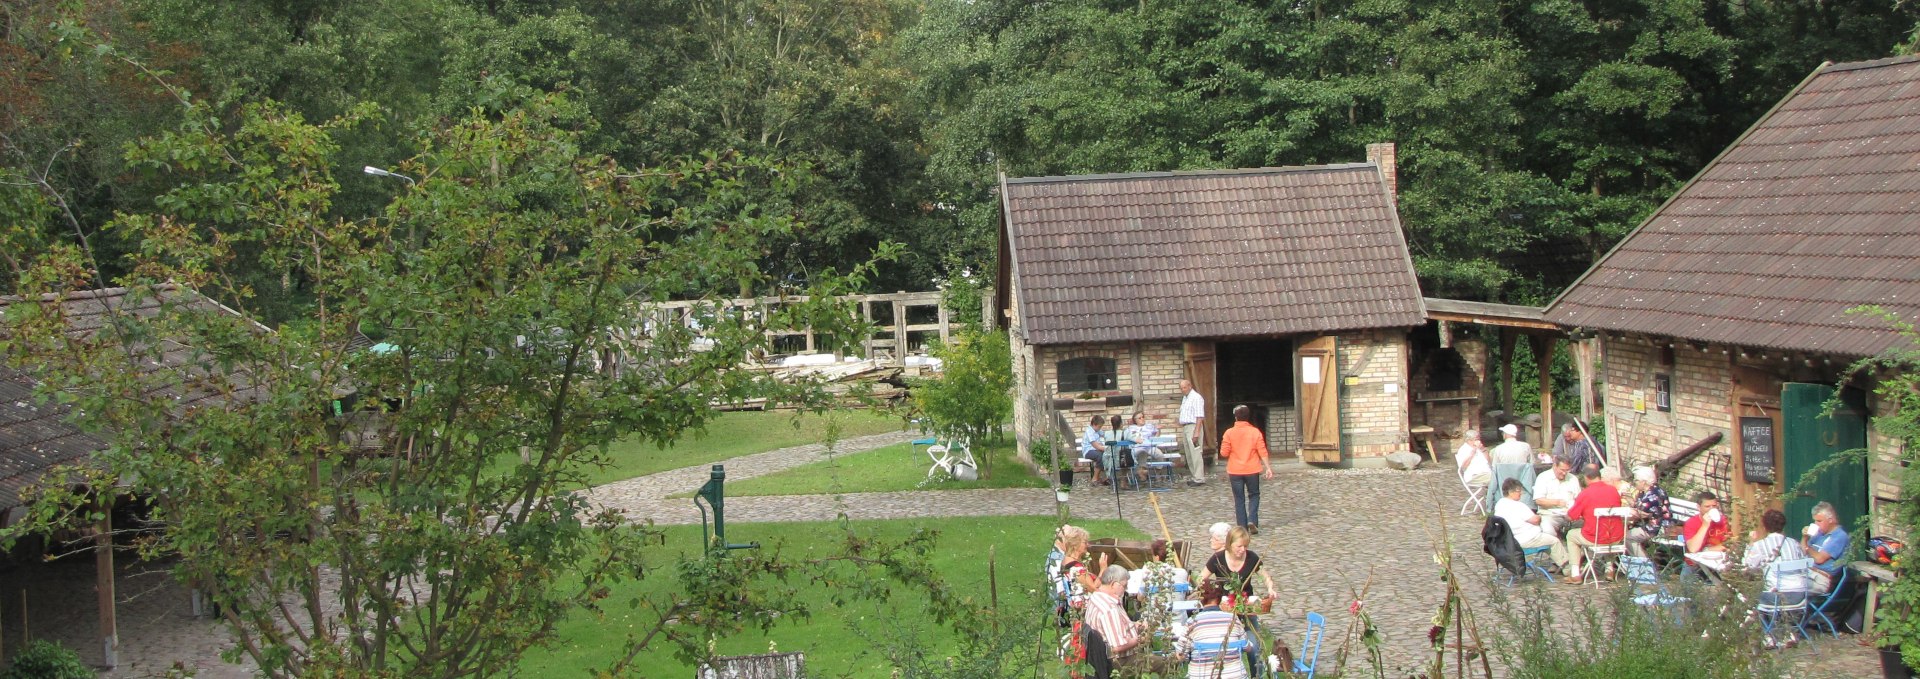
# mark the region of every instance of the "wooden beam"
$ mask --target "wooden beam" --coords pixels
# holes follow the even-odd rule
[[[894,328],[894,366],[904,366],[907,351],[909,350],[908,331],[906,304],[900,301],[894,301],[892,304]]]
[[[1578,387],[1580,420],[1590,426],[1594,402],[1593,377],[1593,361],[1597,339],[1589,338],[1574,341],[1571,346],[1574,353],[1579,383]]]
[[[111,495],[97,502],[102,515],[97,525],[97,533],[95,537],[96,571],[100,629],[104,668],[111,670],[118,667],[118,645],[116,613],[111,511],[112,505]]]
[[[1484,325],[1491,325],[1504,328],[1517,328],[1522,329],[1551,331],[1558,333],[1563,331],[1561,327],[1550,322],[1510,318],[1497,318],[1464,313],[1448,312],[1440,312],[1429,310],[1427,317],[1431,320],[1437,320]]]
[[[1535,335],[1529,337],[1537,366],[1541,422],[1541,446],[1550,446],[1554,433],[1553,420],[1554,409],[1553,396],[1553,384],[1551,372],[1554,352],[1557,342],[1556,337]]]
[[[1502,404],[1504,413],[1508,416],[1512,416],[1516,403],[1513,391],[1512,356],[1518,335],[1509,328],[1501,327],[1499,334],[1499,342]]]

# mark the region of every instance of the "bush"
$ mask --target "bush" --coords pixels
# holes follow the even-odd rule
[[[30,644],[14,658],[12,664],[0,673],[0,679],[93,679],[97,674],[81,661],[76,652],[58,644],[38,639]]]
[[[1604,599],[1573,604],[1558,591],[1521,589],[1515,594],[1503,594],[1504,586],[1493,585],[1495,617],[1505,633],[1483,634],[1482,639],[1494,639],[1493,656],[1512,679],[1614,679],[1618,677],[1689,679],[1765,678],[1782,676],[1762,642],[1759,622],[1747,619],[1748,608],[1726,587],[1682,587],[1669,582],[1669,591],[1690,601],[1669,607],[1641,606],[1633,602],[1631,587],[1619,586]]]
[[[966,330],[955,336],[952,344],[940,348],[933,353],[944,362],[938,379],[910,380],[914,405],[933,425],[934,430],[944,435],[963,434],[971,437],[977,443],[998,432],[1002,424],[1011,416],[1013,377],[1008,339],[1004,333]],[[983,475],[990,474],[991,468],[982,469]]]

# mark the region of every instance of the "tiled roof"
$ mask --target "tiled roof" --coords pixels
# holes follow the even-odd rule
[[[1291,168],[1010,179],[1004,182],[1005,215],[1022,326],[1028,342],[1044,345],[1111,341],[1264,336],[1424,324],[1422,300],[1391,196],[1374,164],[1369,163]]]
[[[19,493],[55,466],[80,464],[107,442],[83,431],[68,421],[69,407],[40,403],[32,393],[39,380],[29,372],[8,369],[0,371],[0,512],[20,503]],[[157,287],[157,296],[134,297],[123,287],[66,294],[60,299],[71,335],[86,336],[100,329],[115,313],[144,318],[158,314],[165,299],[195,311],[239,315],[235,312],[192,291],[169,285]],[[163,339],[165,352],[160,361],[142,362],[142,367],[151,371],[184,369],[198,373],[192,366],[198,355],[177,342]],[[154,402],[183,406],[222,396],[217,392],[202,386],[184,392],[167,387],[148,395]],[[0,313],[14,305],[52,302],[55,298],[41,297],[30,302],[17,298],[0,298]],[[0,325],[0,336],[8,332]],[[266,331],[255,324],[255,331]]]
[[[1845,313],[1853,306],[1876,303],[1910,320],[1920,317],[1920,59],[1906,58],[1825,66],[1815,72],[1549,306],[1546,319],[1563,325],[1666,336],[1736,345],[1857,356],[1872,355],[1899,341],[1879,319]]]

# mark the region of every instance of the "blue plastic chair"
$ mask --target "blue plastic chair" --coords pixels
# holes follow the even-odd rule
[[[1663,583],[1659,581],[1655,564],[1649,558],[1624,555],[1619,558],[1619,562],[1632,588],[1629,593],[1636,604],[1642,606],[1669,607],[1688,602],[1689,598],[1672,595]],[[1645,588],[1653,588],[1652,592],[1640,593]]]
[[[1835,607],[1839,601],[1844,601],[1843,595],[1851,585],[1852,568],[1844,565],[1834,574],[1832,587],[1826,595],[1816,598],[1806,614],[1802,616],[1799,627],[1803,636],[1807,636],[1807,625],[1823,624],[1832,637],[1837,638],[1837,625],[1828,612]]]
[[[1321,614],[1314,612],[1309,612],[1306,616],[1307,627],[1301,647],[1302,654],[1307,658],[1304,662],[1298,658],[1293,661],[1292,672],[1297,674],[1304,673],[1308,679],[1312,679],[1317,668],[1317,660],[1325,628],[1325,619]]]
[[[1806,580],[1813,565],[1812,559],[1777,560],[1767,565],[1764,577],[1765,590],[1760,595],[1760,600],[1754,608],[1760,619],[1765,634],[1772,638],[1774,628],[1780,618],[1786,614],[1796,614],[1795,627],[1805,636],[1804,626],[1810,602],[1809,592],[1805,588]],[[1788,582],[1799,582],[1802,588],[1797,590],[1783,590],[1782,585]]]

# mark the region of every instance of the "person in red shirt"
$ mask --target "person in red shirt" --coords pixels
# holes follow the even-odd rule
[[[1238,525],[1245,527],[1250,534],[1257,534],[1261,475],[1270,480],[1274,477],[1270,464],[1265,432],[1251,423],[1252,414],[1249,406],[1241,405],[1234,408],[1233,413],[1236,423],[1221,438],[1220,455],[1228,460],[1226,470],[1230,480]]]
[[[1584,553],[1582,547],[1619,544],[1625,537],[1625,518],[1620,516],[1598,516],[1597,509],[1622,507],[1618,484],[1620,478],[1618,470],[1610,467],[1602,470],[1587,469],[1582,473],[1586,486],[1577,496],[1567,515],[1570,520],[1581,521],[1580,530],[1568,533],[1565,545],[1572,574],[1563,581],[1572,584],[1579,584],[1583,581],[1580,573]]]
[[[1717,497],[1712,492],[1702,491],[1694,496],[1699,512],[1683,524],[1682,534],[1685,544],[1686,572],[1695,573],[1712,582],[1726,569],[1729,559],[1725,544],[1731,535],[1731,529],[1724,514],[1719,508]]]

